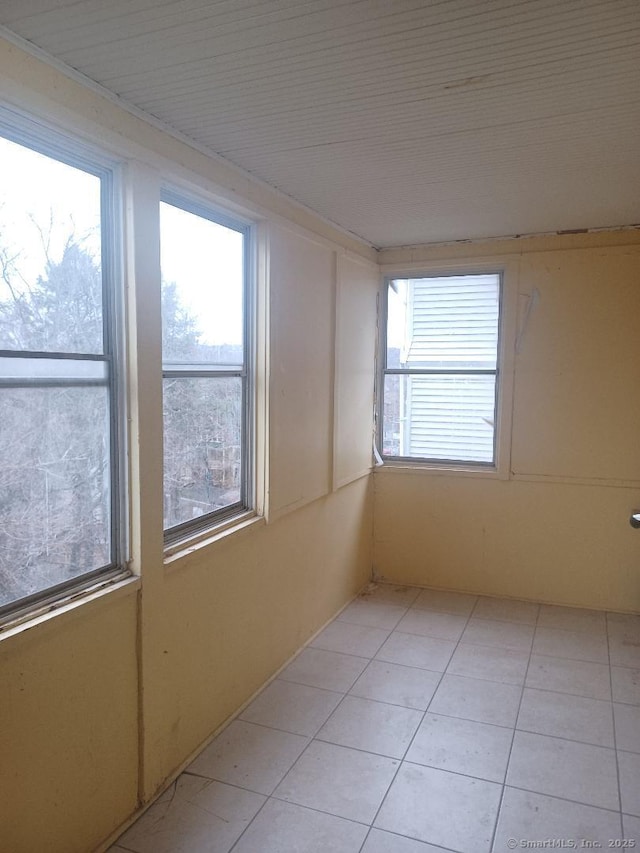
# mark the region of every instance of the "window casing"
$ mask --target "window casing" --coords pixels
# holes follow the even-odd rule
[[[429,275],[414,273],[404,276],[391,276],[385,280],[381,351],[381,373],[378,397],[378,440],[383,460],[428,463],[435,467],[497,469],[497,427],[499,423],[500,364],[503,287],[501,272],[470,272]]]
[[[165,539],[167,547],[250,512],[253,504],[253,439],[252,420],[253,398],[253,300],[250,225],[167,189],[162,193],[160,215],[162,286],[164,467],[164,517]]]
[[[124,480],[124,391],[121,380],[121,304],[117,165],[64,137],[5,111],[0,112],[0,144],[5,172],[0,228],[0,619],[11,618],[121,573],[126,558]]]

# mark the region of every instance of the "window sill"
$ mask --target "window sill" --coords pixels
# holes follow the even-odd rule
[[[0,627],[0,642],[21,636],[28,636],[33,629],[52,622],[87,614],[90,608],[101,605],[104,599],[109,597],[109,602],[134,594],[140,588],[141,582],[139,576],[128,574],[97,582],[91,587],[72,593],[57,601],[34,608],[29,612],[8,620]]]
[[[412,461],[390,461],[386,460],[382,465],[378,464],[373,470],[376,475],[385,471],[407,475],[430,476],[465,477],[488,479],[496,479],[505,480],[509,479],[509,473],[492,466],[474,466],[470,465],[450,466],[435,463]]]
[[[164,566],[169,567],[185,557],[207,547],[212,544],[223,540],[230,536],[238,534],[260,524],[265,524],[265,517],[257,515],[253,510],[244,513],[199,533],[188,536],[174,543],[166,548],[164,554]]]

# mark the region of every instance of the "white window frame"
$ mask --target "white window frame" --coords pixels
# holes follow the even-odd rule
[[[255,427],[256,393],[255,383],[256,365],[256,261],[257,227],[255,223],[235,213],[227,213],[218,203],[199,197],[166,183],[161,189],[160,201],[242,234],[244,250],[243,313],[243,364],[241,369],[210,368],[186,364],[162,363],[162,378],[209,378],[238,377],[242,379],[241,474],[239,501],[191,520],[164,529],[165,556],[169,558],[183,548],[236,525],[256,515],[256,431]]]
[[[491,259],[467,260],[450,260],[406,264],[382,265],[379,304],[379,336],[376,399],[376,437],[378,464],[376,472],[387,470],[457,476],[477,476],[487,478],[506,479],[510,478],[511,433],[517,316],[517,259],[502,256]],[[387,344],[387,305],[389,280],[406,278],[433,278],[441,276],[467,276],[499,273],[501,284],[498,336],[497,377],[494,435],[494,464],[459,461],[447,461],[381,456],[384,421],[384,383],[386,372]]]
[[[127,415],[125,371],[125,326],[123,274],[123,199],[122,162],[107,155],[101,150],[67,133],[41,123],[14,109],[0,105],[0,136],[14,143],[99,178],[101,182],[101,249],[103,336],[103,353],[97,355],[63,352],[38,352],[27,350],[0,350],[2,359],[21,361],[23,366],[33,364],[31,374],[24,377],[0,376],[0,387],[45,387],[80,386],[86,384],[86,363],[101,364],[104,377],[89,382],[108,388],[110,417],[109,421],[110,549],[111,559],[109,564],[46,588],[0,607],[0,626],[35,615],[85,591],[93,590],[98,586],[131,575],[127,565],[129,554],[127,450]]]

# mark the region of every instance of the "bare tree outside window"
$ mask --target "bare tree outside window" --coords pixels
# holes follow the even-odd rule
[[[111,456],[112,452],[110,355],[105,344],[105,313],[102,265],[101,178],[0,137],[0,157],[4,163],[0,215],[0,607],[25,599],[112,564]]]
[[[246,228],[227,226],[200,212],[180,205],[178,200],[175,204],[164,201],[161,206],[162,308],[164,397],[164,523],[166,531],[187,531],[232,512],[243,510],[246,505],[246,416],[245,276]]]

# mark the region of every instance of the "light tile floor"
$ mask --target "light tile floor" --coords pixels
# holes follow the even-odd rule
[[[173,785],[111,848],[113,852],[160,853],[483,853],[535,848],[620,849],[640,848],[640,617],[394,586],[374,585],[352,603],[206,748]]]

